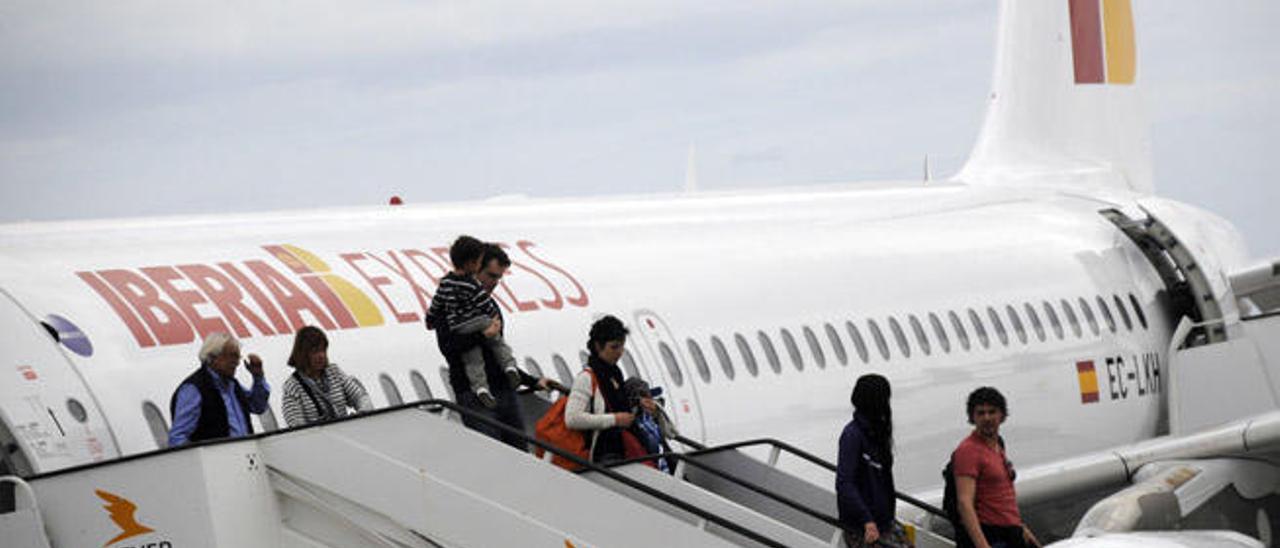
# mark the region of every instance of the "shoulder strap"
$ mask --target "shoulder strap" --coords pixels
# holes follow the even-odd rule
[[[315,393],[311,385],[305,379],[304,380],[296,369],[292,376],[295,377],[295,381],[299,384],[311,401],[316,409],[322,420],[326,421],[335,418],[331,413],[330,408],[324,406]],[[328,403],[326,398],[325,403]]]
[[[588,400],[588,411],[594,414],[594,398],[598,388],[597,383],[597,379],[593,371],[589,368],[584,367],[584,371],[587,372],[591,381],[591,385],[590,394]],[[607,400],[606,402],[606,409],[607,407]]]

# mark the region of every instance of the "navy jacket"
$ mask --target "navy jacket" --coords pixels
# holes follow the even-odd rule
[[[886,454],[883,450],[873,450],[872,442],[864,433],[868,428],[864,418],[855,413],[854,419],[847,424],[840,437],[836,483],[836,489],[839,518],[846,528],[856,531],[861,531],[865,523],[874,521],[883,535],[890,531],[894,519],[895,491],[891,462],[884,462],[875,456]]]

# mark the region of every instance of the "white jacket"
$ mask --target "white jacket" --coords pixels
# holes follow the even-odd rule
[[[592,373],[585,368],[575,376],[565,409],[565,424],[568,428],[576,430],[590,431],[591,440],[589,455],[594,456],[594,450],[597,437],[595,432],[616,426],[616,418],[613,413],[606,412],[607,406],[602,391],[597,387],[593,387]]]

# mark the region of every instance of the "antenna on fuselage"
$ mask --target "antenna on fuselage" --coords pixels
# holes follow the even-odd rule
[[[691,142],[688,149],[684,189],[685,193],[694,193],[698,191],[698,186],[696,164],[696,145]]]

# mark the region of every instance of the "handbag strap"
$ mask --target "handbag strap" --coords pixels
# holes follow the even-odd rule
[[[293,375],[313,404],[319,414],[322,421],[328,421],[336,418],[336,412],[326,398],[322,402],[315,392],[314,388],[309,380],[302,377],[296,369]]]

